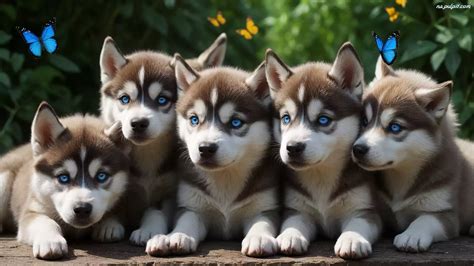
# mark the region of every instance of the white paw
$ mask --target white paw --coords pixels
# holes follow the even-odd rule
[[[194,238],[183,233],[174,233],[170,235],[169,236],[169,248],[172,253],[177,254],[188,254],[196,251],[198,242]]]
[[[299,231],[292,229],[287,229],[276,238],[278,245],[279,250],[282,254],[289,255],[299,255],[304,253],[308,250],[309,242],[306,237],[302,235]]]
[[[141,246],[145,246],[148,240],[152,238],[155,234],[156,235],[164,233],[152,228],[143,228],[143,227],[133,231],[130,237],[130,242],[134,245]]]
[[[118,221],[114,218],[107,218],[94,226],[92,234],[92,239],[99,242],[114,242],[119,241],[123,239],[125,235],[125,229],[123,225]]]
[[[146,250],[145,250],[148,255],[155,256],[164,256],[169,254],[170,250],[169,251],[170,245],[170,240],[168,236],[164,235],[155,235],[149,240],[147,242],[146,246]]]
[[[366,239],[358,233],[354,232],[343,232],[339,237],[335,245],[334,250],[336,255],[342,258],[347,259],[359,259],[369,257],[372,251],[371,243]]]
[[[40,259],[52,260],[56,259],[60,259],[68,254],[68,247],[65,238],[60,235],[47,238],[38,238],[33,241],[32,250],[33,248],[33,256]]]
[[[397,235],[394,240],[394,244],[398,250],[409,252],[423,252],[428,250],[432,243],[433,239],[431,235],[421,233],[417,232],[412,232],[406,231],[401,234]]]
[[[278,249],[277,240],[273,236],[269,235],[247,235],[242,242],[242,246],[241,251],[243,255],[254,257],[262,257],[271,256],[277,253],[277,247]]]

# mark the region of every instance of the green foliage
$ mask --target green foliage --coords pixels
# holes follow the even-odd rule
[[[227,32],[229,40],[225,64],[252,70],[263,60],[265,50],[271,46],[291,66],[311,60],[332,61],[340,45],[348,40],[354,44],[365,67],[367,80],[371,80],[376,60],[378,55],[371,34],[372,29],[384,37],[398,28],[401,32],[400,56],[394,66],[416,69],[428,73],[440,81],[452,79],[455,85],[453,100],[460,114],[461,136],[473,138],[474,134],[473,70],[472,66],[473,10],[440,10],[435,8],[435,3],[425,0],[420,1],[408,0],[405,8],[396,5],[394,1],[371,0],[367,1],[345,0],[322,1],[318,0],[285,1],[263,0],[220,1],[216,0],[108,1],[60,1],[53,4],[43,0],[19,0],[8,4],[0,3],[0,94],[0,154],[13,146],[28,140],[30,124],[37,106],[43,100],[50,102],[61,115],[82,112],[98,113],[100,80],[98,59],[104,37],[111,35],[125,54],[141,49],[161,50],[170,54],[178,52],[187,57],[194,57],[205,48],[222,32]],[[57,17],[57,36],[59,47],[57,53],[51,55],[44,53],[39,60],[28,54],[27,48],[14,26],[26,26],[36,33],[40,33],[44,22],[53,17]],[[245,27],[245,18],[250,15],[260,28],[260,32],[249,42],[235,33],[235,29]],[[207,16],[214,16],[218,10],[222,11],[228,22],[217,29],[207,21]],[[383,8],[394,5],[401,14],[397,22],[391,23]]]

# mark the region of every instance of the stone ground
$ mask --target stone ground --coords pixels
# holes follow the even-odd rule
[[[207,242],[202,244],[195,255],[189,256],[158,258],[147,256],[144,252],[144,248],[131,246],[126,242],[110,244],[97,244],[88,242],[70,243],[70,255],[67,259],[56,262],[46,262],[33,258],[31,248],[18,243],[13,236],[0,236],[0,265],[50,264],[90,264],[94,265],[115,264],[178,264],[182,265],[193,264],[220,265],[224,264],[255,265],[269,264],[271,265],[294,264],[341,265],[398,265],[402,266],[413,265],[474,265],[474,238],[461,238],[449,242],[434,244],[430,251],[422,254],[408,254],[396,251],[391,244],[390,240],[386,239],[375,245],[373,256],[369,259],[358,261],[345,261],[333,255],[333,243],[328,241],[320,242],[311,245],[309,253],[305,256],[299,257],[289,257],[279,256],[263,259],[256,259],[243,256],[240,252],[240,243],[234,242]]]

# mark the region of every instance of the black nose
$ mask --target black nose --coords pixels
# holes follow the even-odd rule
[[[288,142],[286,148],[290,157],[295,157],[300,156],[305,149],[306,145],[305,143],[299,142]]]
[[[83,218],[81,219],[87,218],[89,217],[92,211],[92,205],[89,203],[78,203],[73,209],[75,214],[77,218]]]
[[[369,151],[369,147],[363,144],[357,144],[353,146],[353,153],[356,158],[361,158]]]
[[[131,125],[134,132],[138,133],[142,133],[146,130],[149,125],[149,120],[145,118],[137,118],[131,120]]]
[[[201,143],[199,146],[199,148],[200,156],[204,158],[210,158],[215,154],[218,149],[218,145],[214,143]]]

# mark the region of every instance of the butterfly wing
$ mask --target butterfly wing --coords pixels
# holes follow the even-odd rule
[[[30,53],[37,57],[40,57],[41,55],[41,44],[39,38],[33,33],[31,31],[24,28],[23,27],[20,31],[20,33],[25,42],[29,45],[29,49]]]
[[[208,20],[213,26],[217,27],[221,26],[220,25],[217,19],[212,17],[209,17],[207,18]]]
[[[244,29],[239,29],[237,30],[236,31],[236,32],[247,40],[248,40],[252,39],[252,35],[248,30]]]
[[[398,45],[399,33],[397,32],[393,32],[387,39],[383,46],[383,48],[381,52],[382,57],[386,63],[390,65],[391,64],[395,61],[397,54]]]
[[[256,35],[258,33],[259,29],[256,25],[252,18],[248,17],[246,21],[246,28],[249,33],[253,35]]]
[[[217,14],[216,18],[220,25],[224,25],[226,22],[226,20],[221,11],[220,10]]]
[[[43,44],[45,48],[48,53],[52,53],[56,51],[57,47],[57,41],[53,38],[55,37],[54,20],[49,21],[51,22],[46,23],[46,24],[43,29],[41,36],[41,41]]]
[[[375,42],[379,52],[382,52],[383,50],[384,44],[382,39],[374,32],[372,32],[372,34],[375,40]]]

